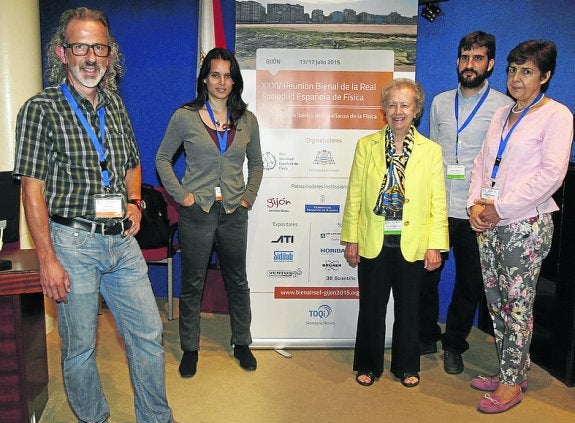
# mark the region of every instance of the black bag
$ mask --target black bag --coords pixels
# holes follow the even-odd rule
[[[142,199],[146,202],[146,207],[143,211],[140,230],[136,235],[136,239],[142,249],[149,249],[165,247],[169,244],[169,224],[167,214],[167,204],[161,192],[156,190],[152,185],[143,184],[141,191]]]

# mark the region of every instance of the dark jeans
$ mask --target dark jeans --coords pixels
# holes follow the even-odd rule
[[[215,241],[220,263],[220,267],[228,298],[231,327],[231,343],[235,345],[250,345],[252,341],[250,330],[251,319],[250,294],[246,271],[246,261],[248,210],[240,205],[233,213],[227,214],[220,203],[216,201],[207,214],[196,204],[189,207],[182,207],[180,211],[179,230],[182,253],[182,274],[179,327],[181,347],[184,351],[194,351],[199,349],[200,328],[200,304],[210,255]]]
[[[459,219],[449,217],[449,235],[455,261],[455,282],[450,305],[448,309],[445,333],[442,335],[437,323],[439,311],[439,305],[438,286],[441,274],[441,270],[430,272],[425,276],[421,292],[420,311],[420,333],[421,341],[429,343],[441,339],[443,349],[462,353],[469,349],[469,345],[466,339],[472,328],[476,310],[483,292],[483,285],[476,234],[471,229],[468,219]]]
[[[419,321],[418,308],[420,285],[424,270],[422,260],[412,263],[405,261],[398,247],[384,247],[378,257],[371,259],[361,257],[358,269],[358,280],[360,296],[358,321],[353,368],[356,371],[371,371],[378,377],[382,374],[383,370],[386,324],[386,311],[391,289],[393,290],[394,306],[394,319],[392,338],[391,372],[397,377],[401,377],[404,372],[419,372]]]

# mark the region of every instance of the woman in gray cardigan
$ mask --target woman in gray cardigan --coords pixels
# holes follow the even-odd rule
[[[181,205],[179,227],[182,255],[182,272],[179,327],[181,347],[184,352],[179,368],[181,377],[192,377],[196,373],[200,333],[200,304],[206,272],[213,245],[215,244],[228,297],[234,356],[245,370],[255,370],[258,363],[248,347],[252,341],[250,330],[251,317],[250,294],[246,272],[246,260],[248,213],[256,198],[263,174],[263,167],[257,118],[247,108],[247,104],[242,100],[243,82],[238,63],[230,51],[219,47],[209,51],[201,66],[197,81],[197,96],[195,100],[180,107],[172,116],[156,156],[156,167],[161,180],[169,194]],[[180,183],[174,171],[173,160],[182,146],[185,154],[185,173]],[[245,182],[243,168],[246,157],[248,174]]]

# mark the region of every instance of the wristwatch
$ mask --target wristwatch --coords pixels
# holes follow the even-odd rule
[[[141,212],[143,212],[146,208],[146,202],[142,199],[130,199],[129,198],[128,203],[136,205]]]

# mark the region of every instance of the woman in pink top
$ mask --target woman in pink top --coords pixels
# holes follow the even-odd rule
[[[500,371],[496,376],[478,376],[470,383],[477,389],[494,392],[485,394],[478,406],[478,410],[487,413],[502,413],[520,402],[527,387],[526,371],[533,326],[533,304],[542,261],[549,252],[553,233],[552,212],[559,209],[551,196],[561,185],[567,171],[573,134],[573,116],[567,107],[544,95],[555,69],[557,52],[554,42],[530,40],[519,44],[508,54],[507,85],[509,93],[517,102],[512,106],[503,106],[494,114],[483,145],[474,163],[468,200],[471,228],[477,232],[485,293],[494,327]]]

